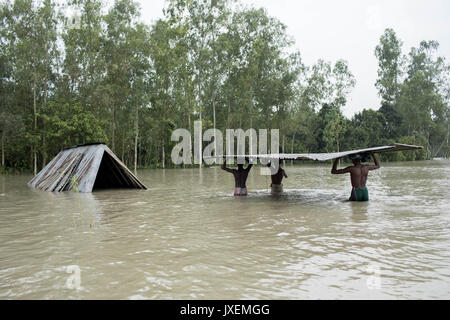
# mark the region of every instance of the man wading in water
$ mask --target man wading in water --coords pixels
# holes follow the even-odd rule
[[[279,165],[278,173],[271,175],[271,182],[272,180],[271,187],[271,193],[274,194],[279,194],[283,192],[283,186],[282,182],[283,178],[288,178],[288,177],[285,172],[285,170],[281,168],[281,165]],[[271,168],[271,164],[270,161],[267,165],[267,167]]]
[[[247,181],[248,174],[250,171],[253,165],[249,164],[245,170],[242,163],[237,165],[238,169],[231,169],[226,167],[226,160],[224,160],[224,162],[221,168],[224,170],[233,174],[235,179],[235,187],[234,196],[247,196],[246,179]],[[248,160],[246,157],[246,161],[248,162]]]
[[[354,166],[350,166],[344,169],[337,169],[338,161],[340,159],[336,159],[334,162],[331,173],[334,174],[341,174],[350,173],[352,186],[353,187],[349,201],[369,201],[369,197],[368,190],[366,186],[367,179],[369,171],[375,170],[380,168],[379,162],[372,152],[370,154],[374,161],[376,165],[362,165],[361,162],[365,162],[369,160],[369,154],[357,155],[352,155],[348,157],[352,160]]]

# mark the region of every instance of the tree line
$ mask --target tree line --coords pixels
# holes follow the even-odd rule
[[[426,146],[424,150],[384,155],[385,160],[416,160],[449,155],[449,66],[443,57],[438,56],[439,44],[435,41],[423,41],[405,54],[400,40],[392,29],[386,29],[374,51],[379,62],[378,77],[375,84],[382,101],[380,106],[370,106],[349,119],[341,114],[348,95],[357,82],[344,59],[332,63],[320,59],[313,65],[304,64],[282,22],[268,15],[265,9],[245,6],[235,0],[167,0],[162,18],[150,25],[141,22],[139,5],[131,0],[117,0],[108,8],[102,0],[68,0],[64,2],[51,0],[2,0],[0,10],[0,104],[1,168],[38,171],[64,147],[92,142],[105,142],[130,168],[171,167],[170,153],[175,143],[170,140],[172,131],[177,128],[193,129],[193,121],[201,120],[205,129],[248,128],[280,129],[280,151],[289,152],[332,152],[399,142]]]

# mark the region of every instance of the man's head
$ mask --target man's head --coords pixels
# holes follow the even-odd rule
[[[357,155],[350,155],[349,157],[353,164],[356,165],[360,164],[361,163],[361,159],[360,155],[356,154]]]
[[[243,164],[238,164],[237,166],[239,171],[245,170],[244,169],[244,168]]]
[[[370,159],[370,154],[368,153],[361,153],[363,154],[350,155],[349,157],[353,164],[356,165],[360,164],[362,162],[368,162]]]
[[[281,165],[279,162],[277,168],[278,166],[278,172],[282,169],[281,166]],[[269,160],[269,163],[267,165],[268,168],[271,168],[272,164]],[[276,169],[276,167],[273,168]],[[276,166],[276,163],[275,164]]]

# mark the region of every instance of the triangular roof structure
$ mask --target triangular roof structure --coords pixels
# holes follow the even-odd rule
[[[87,193],[91,192],[96,189],[127,188],[136,189],[148,189],[139,180],[119,159],[104,143],[93,143],[69,148],[62,151],[40,172],[28,183],[29,186],[40,190],[52,192],[73,191],[76,189],[80,192]]]

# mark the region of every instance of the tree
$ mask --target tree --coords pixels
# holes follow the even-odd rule
[[[107,136],[103,129],[104,124],[103,121],[95,117],[90,113],[85,111],[84,107],[77,105],[71,105],[67,103],[60,103],[55,101],[51,101],[41,109],[40,117],[47,121],[46,131],[51,153],[55,154],[67,146],[79,145],[94,142],[107,142]]]
[[[105,108],[109,107],[111,103],[112,90],[104,84],[104,78],[106,73],[105,50],[105,33],[103,27],[103,16],[102,12],[103,2],[100,0],[68,0],[69,7],[80,10],[79,22],[73,24],[66,22],[61,36],[64,42],[65,50],[65,54],[62,69],[63,74],[61,83],[58,86],[60,98],[65,98],[65,102],[78,101],[87,112],[92,112],[95,116],[100,116]]]
[[[434,41],[421,41],[419,48],[412,48],[409,54],[409,61],[407,71],[407,77],[401,87],[398,102],[398,110],[404,120],[403,125],[403,134],[407,136],[413,136],[420,135],[426,138],[427,158],[433,157],[437,147],[432,139],[433,131],[436,131],[437,126],[446,126],[445,115],[447,106],[441,89],[448,71],[444,58],[434,56],[439,44]],[[442,137],[438,143],[446,140]]]
[[[253,128],[280,129],[282,152],[330,152],[396,142],[422,144],[427,147],[425,153],[401,153],[388,159],[410,160],[448,155],[450,130],[450,66],[438,53],[438,42],[424,40],[406,56],[402,54],[402,43],[392,29],[385,30],[375,51],[379,64],[376,86],[382,100],[380,111],[364,110],[349,120],[343,116],[342,110],[356,81],[347,62],[341,59],[332,63],[319,58],[315,64],[305,66],[284,24],[262,8],[246,7],[233,0],[169,0],[164,10],[164,16],[150,26],[139,22],[140,7],[132,0],[115,0],[110,7],[102,0],[68,0],[59,8],[57,0],[3,0],[0,5],[0,142],[2,167],[36,170],[63,147],[87,142],[104,141],[131,167],[166,167],[171,165],[166,156],[174,143],[170,141],[171,131],[177,128],[192,128],[192,120],[202,120],[203,128]],[[62,20],[60,15],[70,9],[77,14]]]
[[[358,148],[362,148],[378,146],[384,143],[385,139],[385,129],[386,119],[381,112],[372,110],[364,109],[362,112],[355,114],[351,122],[351,129],[349,134],[350,136],[349,140],[353,142],[351,147]]]
[[[134,162],[137,166],[138,118],[140,108],[148,103],[148,71],[150,67],[149,57],[150,53],[150,39],[147,27],[137,21],[139,15],[138,4],[131,0],[116,0],[113,6],[105,17],[106,27],[105,41],[103,55],[106,67],[106,75],[104,81],[105,86],[111,91],[110,102],[111,126],[111,143],[114,151],[120,148],[123,162],[125,155],[129,150],[129,141],[134,141]],[[122,147],[117,146],[117,132],[121,137]]]
[[[339,106],[335,105],[324,104],[319,112],[318,116],[320,129],[321,133],[320,136],[319,145],[323,147],[325,152],[339,152],[341,149],[341,145],[343,136],[346,129],[347,124],[340,110]]]
[[[28,143],[32,150],[33,171],[37,174],[38,154],[40,148],[43,155],[43,165],[46,161],[46,154],[39,146],[38,115],[40,106],[44,105],[48,102],[49,91],[53,84],[55,68],[54,67],[59,53],[56,42],[57,36],[57,17],[55,1],[45,0],[39,5],[35,4],[32,0],[16,0],[12,6],[8,1],[3,8],[8,28],[9,50],[13,58],[13,77],[17,84],[21,87],[20,92],[24,94],[24,99],[29,100],[19,102],[33,107],[31,111],[24,109],[23,118],[26,126],[32,128]],[[45,135],[43,142],[45,146]]]
[[[314,109],[325,104],[332,104],[337,107],[342,107],[346,102],[346,97],[349,93],[356,83],[354,76],[349,69],[348,64],[345,60],[338,60],[333,66],[330,62],[326,62],[320,59],[316,64],[306,70],[306,77],[301,96],[301,103],[313,107]]]
[[[400,132],[399,131],[403,121],[401,115],[398,113],[397,109],[390,105],[385,103],[381,107],[378,111],[384,116],[383,129],[384,134],[384,138],[389,139],[394,139],[399,136]]]
[[[393,29],[388,28],[384,32],[380,39],[380,44],[376,46],[375,54],[378,60],[378,78],[375,85],[378,90],[379,95],[382,99],[382,104],[394,105],[399,93],[399,84],[401,83],[402,69],[402,51],[401,53],[402,42],[398,39],[396,34]]]

